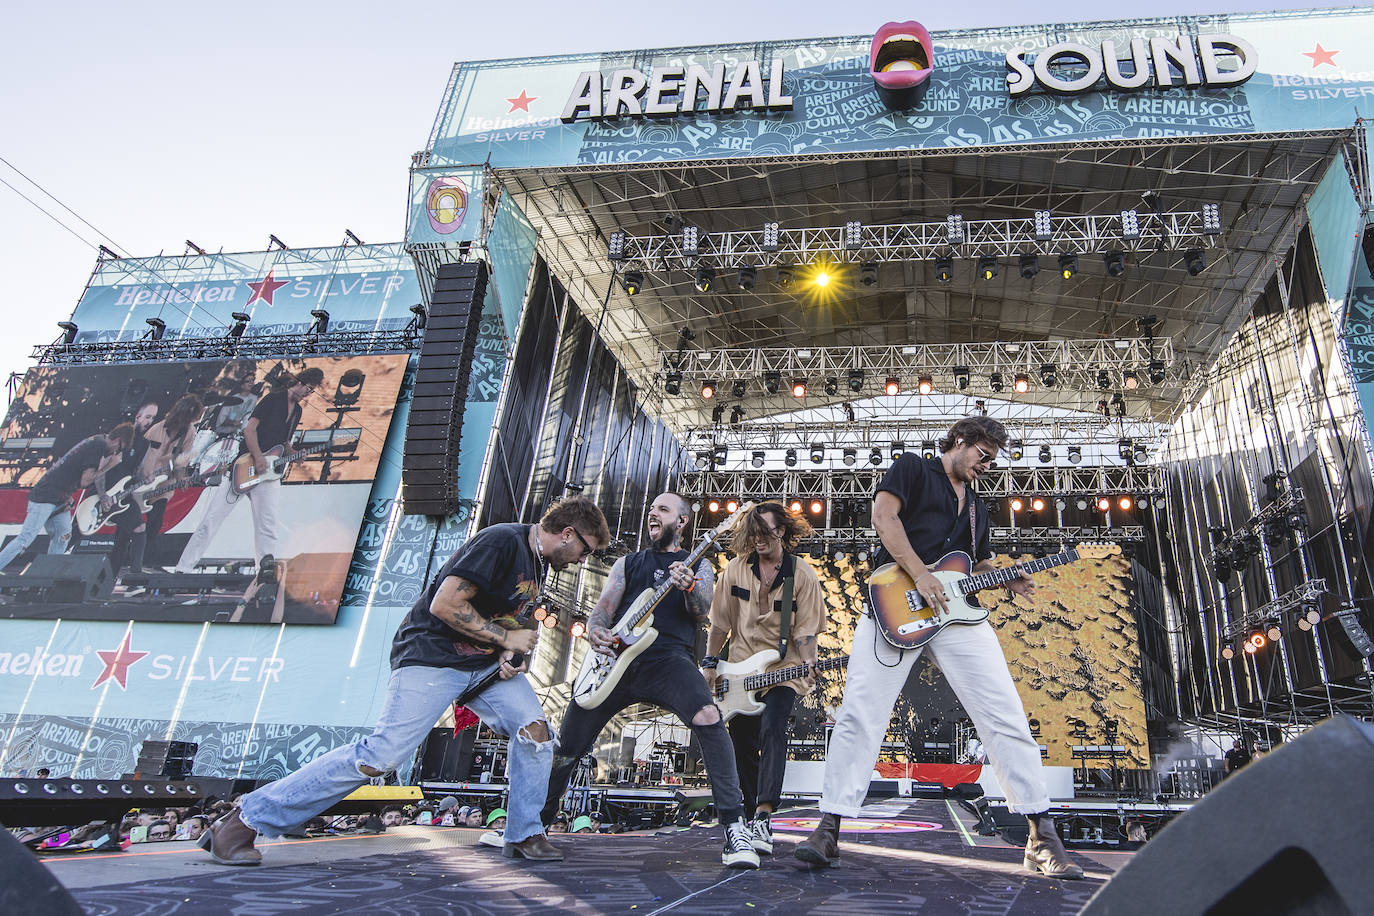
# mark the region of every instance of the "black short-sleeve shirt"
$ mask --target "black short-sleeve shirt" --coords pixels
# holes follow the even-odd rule
[[[653,644],[640,655],[636,661],[678,653],[695,654],[697,634],[702,624],[687,608],[685,598],[687,593],[673,586],[654,610],[653,628],[659,633]],[[615,616],[616,622],[645,589],[656,589],[667,579],[669,567],[674,563],[685,561],[690,554],[685,550],[661,552],[650,548],[625,557],[625,594]],[[701,566],[708,561],[700,560],[697,573],[701,575]]]
[[[972,497],[975,508],[976,551],[972,542],[967,507],[959,513],[957,497],[939,457],[923,458],[915,453],[905,452],[896,459],[878,486],[879,491],[891,492],[902,501],[899,517],[913,549],[923,563],[930,564],[952,551],[959,550],[970,554],[976,562],[993,557],[987,509],[967,485],[964,491]],[[892,562],[892,557],[881,547],[874,559],[877,564]]]
[[[256,432],[260,449],[265,452],[277,445],[287,447],[300,421],[302,412],[299,404],[291,406],[285,389],[276,389],[261,399],[255,406],[250,418],[259,420]],[[247,443],[241,444],[240,455],[248,454]]]
[[[478,587],[478,592],[469,603],[486,619],[522,616],[526,605],[536,598],[540,589],[538,561],[528,543],[530,526],[521,524],[497,524],[484,529],[472,537],[447,561],[402,622],[394,636],[390,660],[392,669],[415,665],[473,670],[492,664],[497,650],[489,645],[474,645],[430,612],[430,606],[443,580],[451,576],[464,578]]]
[[[66,502],[80,486],[82,476],[85,471],[97,468],[107,455],[108,441],[105,435],[100,434],[84,439],[67,452],[42,476],[29,493],[29,502],[58,505]]]

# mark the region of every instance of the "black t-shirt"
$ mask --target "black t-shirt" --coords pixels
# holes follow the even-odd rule
[[[1226,760],[1230,763],[1230,771],[1234,771],[1251,762],[1252,756],[1247,748],[1233,748],[1226,751],[1225,756]]]
[[[59,459],[40,479],[29,493],[29,502],[58,505],[66,502],[81,485],[81,477],[85,471],[96,468],[107,455],[108,441],[105,435],[99,434],[82,440]]]
[[[635,661],[682,652],[692,657],[695,653],[697,634],[702,622],[692,616],[686,605],[686,592],[673,586],[653,611],[654,628],[658,633],[654,643],[639,656]],[[689,554],[684,550],[664,552],[649,549],[629,555],[625,558],[625,594],[615,616],[616,622],[645,589],[656,589],[668,578],[668,568],[673,563],[685,561]]]
[[[526,605],[537,597],[540,587],[538,562],[528,543],[530,526],[521,524],[497,524],[482,530],[465,543],[444,565],[400,625],[394,637],[390,660],[392,669],[408,666],[425,666],[475,670],[491,664],[498,649],[487,645],[475,646],[430,612],[430,606],[443,580],[451,576],[466,579],[480,589],[470,602],[474,609],[486,619],[518,616]]]
[[[256,432],[259,446],[264,453],[275,446],[280,445],[286,448],[301,418],[301,405],[290,406],[286,389],[277,389],[260,399],[249,418],[258,420]],[[240,455],[244,455],[249,453],[246,441],[241,444]]]
[[[131,446],[122,453],[120,461],[107,472],[107,480],[112,483],[126,477],[131,477],[135,475],[142,461],[149,444],[143,433],[135,430]]]
[[[924,564],[932,564],[951,551],[960,550],[970,554],[976,562],[992,557],[988,511],[966,483],[965,492],[975,505],[976,552],[972,542],[967,506],[960,512],[956,494],[939,457],[925,459],[914,453],[906,452],[896,459],[878,486],[879,491],[891,492],[902,501],[899,517],[913,549]],[[892,558],[883,547],[875,555],[875,564],[891,562]]]

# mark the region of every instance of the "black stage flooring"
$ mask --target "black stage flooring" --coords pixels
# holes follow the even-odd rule
[[[419,826],[395,828],[378,835],[259,842],[265,864],[254,868],[219,867],[189,842],[139,845],[126,852],[43,859],[50,871],[70,890],[87,913],[108,916],[335,913],[401,914],[632,913],[636,916],[659,914],[772,913],[914,914],[1074,914],[1131,854],[1124,852],[1070,852],[1087,873],[1086,881],[1055,881],[1021,869],[1021,851],[996,838],[973,835],[974,818],[947,801],[898,799],[869,807],[870,817],[844,821],[841,868],[809,871],[791,853],[818,817],[815,808],[786,810],[775,815],[775,853],[757,870],[730,870],[720,866],[720,827],[675,828],[652,833],[553,836],[567,858],[562,863],[538,864],[504,858],[498,849],[476,845],[479,830]]]

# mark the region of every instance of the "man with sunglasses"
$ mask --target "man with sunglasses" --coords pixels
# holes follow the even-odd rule
[[[371,735],[322,755],[298,771],[254,791],[202,836],[201,843],[221,865],[258,865],[262,854],[252,847],[257,833],[275,837],[292,831],[369,780],[381,777],[409,760],[440,716],[470,684],[496,668],[500,677],[466,706],[493,730],[508,735],[510,788],[502,850],[507,857],[544,861],[559,861],[563,856],[547,839],[539,818],[554,754],[553,735],[533,688],[524,676],[539,633],[531,615],[547,572],[578,564],[611,541],[603,513],[586,497],[571,497],[552,506],[537,524],[495,524],[475,534],[443,565],[400,625],[391,643],[391,674],[381,715]]]
[[[885,643],[867,612],[858,621],[847,671],[844,699],[829,746],[844,751],[827,755],[819,825],[795,851],[796,858],[815,866],[837,865],[840,816],[859,816],[871,774],[897,698],[918,656],[928,650],[973,722],[1011,811],[1026,815],[1031,826],[1023,866],[1057,878],[1082,878],[1082,869],[1070,861],[1055,830],[1039,752],[993,627],[987,622],[947,627],[920,649],[903,651]],[[894,561],[911,577],[917,590],[936,611],[946,612],[945,587],[927,566],[952,551],[966,551],[976,562],[974,572],[993,570],[988,513],[970,486],[992,467],[1008,436],[1002,424],[983,415],[958,420],[939,444],[941,455],[926,459],[908,451],[897,458],[877,488],[871,516],[882,546],[874,558],[875,567]],[[1008,586],[1016,594],[1031,595],[1035,584],[1025,572]]]
[[[553,823],[573,771],[607,723],[629,705],[644,702],[673,712],[696,736],[712,787],[717,814],[726,831],[722,864],[737,868],[756,868],[760,865],[744,810],[732,744],[720,714],[694,660],[697,635],[711,610],[715,578],[708,559],[701,559],[694,570],[686,566],[682,536],[693,511],[684,496],[667,491],[654,499],[645,521],[651,546],[615,562],[587,626],[590,650],[614,655],[615,637],[611,629],[645,589],[654,590],[667,580],[675,585],[653,610],[653,627],[658,633],[652,644],[631,661],[603,701],[590,710],[570,702],[560,728],[542,816],[544,825]]]

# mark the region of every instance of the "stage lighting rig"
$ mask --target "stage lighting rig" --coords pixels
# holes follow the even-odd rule
[[[306,334],[312,334],[323,335],[329,332],[330,314],[326,309],[313,309],[310,313],[313,321]]]
[[[229,327],[228,336],[236,340],[242,338],[246,330],[247,325],[251,320],[252,316],[244,312],[233,312],[231,316],[235,322]]]
[[[757,269],[752,266],[744,266],[738,272],[737,277],[737,281],[740,288],[747,291],[751,291],[755,288],[757,280]]]
[[[69,321],[61,321],[56,324],[63,333],[61,343],[65,346],[71,346],[75,341],[79,328],[76,323]]]
[[[701,383],[700,390],[700,395],[702,399],[707,400],[714,398],[717,388],[717,383],[713,380],[705,380]]]
[[[765,390],[770,394],[776,394],[780,391],[781,375],[777,370],[769,370],[764,373],[764,382]]]
[[[871,287],[877,284],[879,277],[879,269],[876,263],[869,262],[862,265],[859,274],[859,279],[862,285],[867,287]]]
[[[667,373],[664,379],[664,389],[665,393],[671,396],[677,396],[681,394],[682,372],[674,370]]]
[[[968,390],[970,382],[970,371],[968,366],[959,365],[954,367],[953,372],[953,376],[956,388],[961,391]]]
[[[1120,277],[1125,272],[1126,266],[1124,253],[1121,251],[1108,251],[1103,254],[1103,259],[1107,274],[1114,278]]]
[[[857,393],[862,391],[865,377],[863,370],[859,369],[852,369],[848,371],[847,382],[850,391]]]
[[[732,382],[731,389],[732,396],[737,399],[743,398],[747,390],[747,382],[742,379],[737,379]]]
[[[761,450],[754,450],[751,454],[751,465],[755,468],[762,468],[765,463],[765,452]]]
[[[1070,253],[1063,253],[1058,256],[1058,269],[1063,279],[1067,280],[1072,278],[1078,272],[1078,259],[1076,254]]]
[[[642,289],[644,280],[644,276],[642,272],[638,270],[626,271],[622,278],[622,285],[627,295],[632,297],[637,295]]]
[[[708,292],[713,288],[716,276],[714,269],[708,266],[703,265],[698,267],[695,275],[694,286],[696,290],[703,293]]]
[[[1192,276],[1197,276],[1205,270],[1206,266],[1206,260],[1205,255],[1201,249],[1190,249],[1185,252],[1185,263],[1188,273]]]
[[[839,383],[837,378],[833,376],[827,376],[824,380],[823,387],[824,391],[827,396],[833,396],[837,395],[839,388]]]
[[[934,260],[934,268],[937,281],[941,283],[949,283],[952,281],[953,269],[953,260],[950,256],[937,256]]]
[[[989,281],[997,276],[999,271],[998,261],[995,257],[987,256],[979,257],[978,264],[979,275],[984,281]]]
[[[145,339],[155,341],[162,340],[165,334],[166,326],[165,321],[157,317],[150,317],[145,319],[145,323],[149,326],[149,331],[145,333]]]
[[[794,280],[794,268],[790,265],[785,264],[777,266],[776,273],[776,283],[779,288],[785,289],[791,286]]]
[[[1020,276],[1025,280],[1033,280],[1040,270],[1038,257],[1033,254],[1021,254],[1018,260],[1018,264]]]
[[[1041,384],[1047,388],[1051,388],[1055,386],[1057,382],[1057,365],[1048,363],[1041,366],[1040,371],[1040,376]]]
[[[425,330],[427,323],[427,312],[426,307],[422,304],[418,303],[408,307],[413,316],[411,323],[416,330]]]

